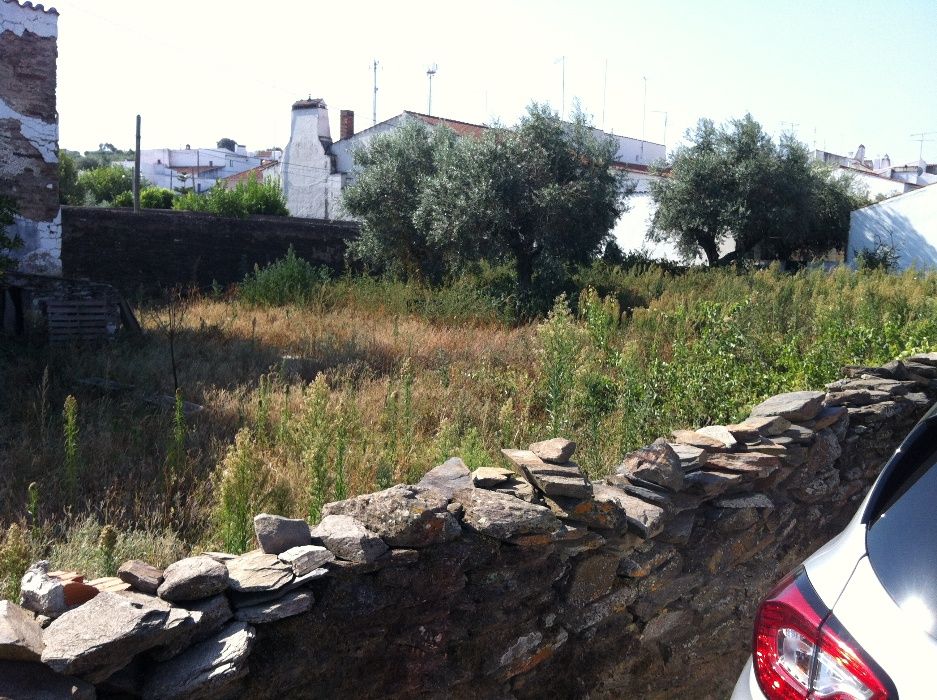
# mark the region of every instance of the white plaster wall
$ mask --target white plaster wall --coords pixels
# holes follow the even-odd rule
[[[280,176],[289,211],[292,216],[310,218],[329,218],[335,203],[330,195],[331,158],[327,155],[321,139],[328,136],[328,117],[326,108],[292,110],[291,136],[280,165]]]
[[[903,270],[913,266],[923,270],[937,268],[937,185],[931,185],[852,212],[850,220],[850,227],[846,259],[847,264],[854,266],[856,253],[864,249],[874,249],[879,242],[894,246],[898,255],[898,267]]]
[[[355,149],[364,146],[377,135],[389,132],[395,129],[399,124],[401,118],[399,114],[387,121],[356,133],[350,138],[337,141],[332,144],[331,152],[335,158],[335,163],[337,172],[350,175],[354,167],[354,161],[353,154]],[[353,175],[347,179],[349,183],[353,181]]]

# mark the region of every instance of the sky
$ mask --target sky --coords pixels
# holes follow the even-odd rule
[[[925,160],[937,163],[937,2],[933,0],[784,0],[644,0],[548,0],[352,2],[205,0],[44,0],[59,10],[58,103],[61,147],[84,151],[104,142],[131,149],[136,114],[142,114],[142,148],[210,147],[226,136],[253,150],[287,145],[292,101],[320,96],[329,105],[333,136],[337,140],[339,109],[354,109],[357,131],[372,124],[373,61],[377,59],[377,120],[381,121],[405,110],[428,111],[428,67],[438,66],[432,82],[432,114],[468,122],[514,124],[531,101],[548,102],[557,112],[570,113],[576,100],[598,128],[674,147],[702,116],[721,122],[750,112],[772,136],[791,130],[808,145],[846,155],[863,142],[869,158],[889,153],[893,163],[917,160],[921,146]],[[922,145],[911,137],[916,132],[933,132]]]

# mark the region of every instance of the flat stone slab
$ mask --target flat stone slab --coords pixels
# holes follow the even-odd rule
[[[292,567],[280,561],[276,555],[266,554],[259,550],[254,550],[227,562],[228,584],[232,591],[248,593],[276,590],[292,582],[294,578]]]
[[[762,478],[768,476],[780,467],[780,460],[778,456],[756,452],[743,452],[745,453],[721,454],[710,455],[704,467],[710,471],[724,471],[757,478]]]
[[[19,661],[39,661],[44,646],[43,641],[43,631],[31,613],[12,602],[3,599],[0,603],[0,660]]]
[[[684,472],[697,468],[705,459],[709,453],[706,449],[677,442],[668,443],[680,460]]]
[[[308,524],[305,520],[287,518],[277,515],[262,513],[254,516],[253,523],[256,537],[260,548],[264,553],[277,555],[291,548],[307,545],[311,543]]]
[[[843,416],[848,415],[848,411],[845,407],[825,405],[813,420],[807,422],[803,426],[818,432],[837,423]]]
[[[473,484],[477,487],[484,488],[492,488],[502,485],[515,476],[513,470],[494,467],[482,467],[472,472],[471,476]]]
[[[539,500],[539,495],[530,483],[525,479],[516,476],[493,489],[497,492],[507,494],[529,503],[537,503]]]
[[[674,430],[671,434],[675,442],[694,447],[712,451],[725,451],[728,449],[722,441],[702,434],[697,431],[691,430]]]
[[[789,420],[780,416],[751,416],[737,426],[745,428],[752,428],[756,430],[763,436],[770,437],[781,434],[790,427],[791,423]]]
[[[136,590],[153,595],[157,593],[158,588],[163,581],[163,571],[140,560],[130,560],[122,564],[118,571],[118,577]]]
[[[720,425],[712,425],[699,428],[696,432],[707,437],[709,437],[722,443],[727,450],[735,450],[741,448],[740,441],[726,426]]]
[[[200,555],[179,560],[168,566],[163,573],[163,581],[158,588],[157,593],[161,598],[171,601],[193,600],[210,597],[224,591],[228,584],[228,572],[226,565],[209,556]]]
[[[688,473],[685,478],[687,488],[691,493],[695,493],[705,496],[714,496],[722,494],[745,482],[745,475],[738,473],[709,471],[704,469]]]
[[[562,529],[562,524],[549,508],[528,503],[512,496],[484,489],[466,488],[456,492],[452,497],[464,507],[463,525],[477,532],[501,540],[507,540],[520,535],[543,534],[550,534]]]
[[[813,419],[819,411],[825,396],[825,392],[811,391],[799,391],[786,393],[773,396],[753,408],[751,413],[751,417],[766,416],[779,416],[793,422],[799,422]]]
[[[627,454],[620,465],[615,469],[615,473],[630,478],[634,478],[655,484],[671,491],[679,491],[683,485],[683,467],[680,458],[665,440],[661,439],[650,445]]]
[[[386,543],[357,520],[349,515],[327,515],[320,523],[311,530],[313,540],[322,544],[338,558],[346,561],[365,563],[374,561],[388,550]]]
[[[530,444],[528,449],[543,461],[556,464],[565,464],[571,459],[577,447],[576,443],[564,438],[559,437]]]
[[[251,606],[239,607],[234,616],[236,620],[252,624],[258,624],[267,623],[293,616],[309,611],[314,603],[314,595],[305,589],[288,593],[275,601]]]
[[[44,633],[45,647],[41,656],[42,662],[59,673],[84,677],[93,682],[99,682],[124,666],[137,654],[171,639],[174,632],[166,627],[170,616],[169,605],[156,598],[149,598],[150,604],[141,593],[136,599],[124,594],[102,592],[89,602],[65,613],[51,623]]]
[[[423,547],[453,540],[461,536],[461,528],[457,519],[448,511],[449,499],[437,490],[418,486],[397,485],[383,491],[364,495],[338,502],[326,504],[323,509],[323,515],[350,515],[392,547]]]
[[[334,554],[324,547],[315,544],[292,548],[278,555],[280,561],[290,565],[295,576],[300,577],[335,559]]]
[[[174,658],[152,667],[146,677],[143,690],[143,697],[149,700],[176,700],[184,698],[214,698],[224,696],[234,683],[248,673],[247,661],[255,639],[254,627],[240,621],[233,621],[212,637],[191,647]]]
[[[258,592],[240,592],[232,590],[228,592],[228,596],[233,606],[237,609],[269,603],[278,600],[287,594],[329,574],[329,568],[324,567],[313,570],[301,577],[294,578],[292,582],[278,589]],[[330,567],[339,561],[337,560],[326,565]]]
[[[450,499],[454,491],[472,485],[469,469],[460,458],[455,457],[447,460],[442,464],[433,468],[423,476],[417,485],[421,487],[435,489]]]
[[[502,454],[509,460],[520,468],[534,486],[544,494],[550,496],[567,496],[575,498],[589,498],[592,493],[592,486],[577,464],[571,462],[561,465],[544,462],[532,452],[527,450],[502,449]]]

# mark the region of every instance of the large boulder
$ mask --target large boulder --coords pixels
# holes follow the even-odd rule
[[[165,600],[174,601],[196,600],[213,596],[225,590],[228,584],[228,573],[226,565],[205,554],[180,560],[167,567],[163,573],[163,582],[158,589],[158,595]]]
[[[407,485],[397,485],[385,490],[326,505],[323,509],[323,515],[350,515],[392,547],[423,547],[453,540],[461,536],[461,528],[458,521],[448,509],[449,499],[436,489]]]
[[[291,548],[309,545],[311,541],[308,524],[305,520],[287,518],[277,515],[262,513],[255,516],[253,520],[255,534],[260,548],[264,553],[277,555]]]

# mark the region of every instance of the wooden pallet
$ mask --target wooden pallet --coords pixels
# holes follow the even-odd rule
[[[49,342],[62,343],[88,341],[99,341],[108,339],[107,326],[107,303],[102,300],[46,300],[47,325]]]

